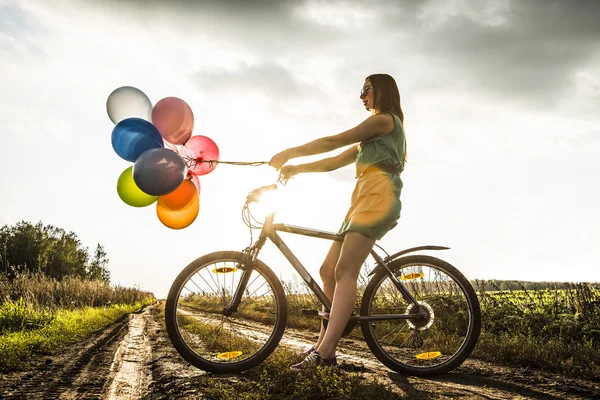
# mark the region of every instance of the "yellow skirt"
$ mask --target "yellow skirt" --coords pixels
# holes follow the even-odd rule
[[[403,185],[401,178],[397,175],[381,171],[367,173],[358,178],[351,199],[351,205],[338,234],[344,234],[348,231],[356,231],[373,240],[379,240],[396,224],[400,216],[401,206],[400,196]]]

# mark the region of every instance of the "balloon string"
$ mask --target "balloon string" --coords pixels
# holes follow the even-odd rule
[[[228,164],[232,165],[251,166],[258,166],[270,163],[266,161],[245,162],[230,161],[210,160],[198,160],[198,162],[207,162],[210,166],[214,163]]]
[[[196,159],[186,156],[185,159],[189,164],[188,166],[193,168],[199,164],[197,163],[208,163],[211,168],[216,164],[225,164],[243,166],[258,166],[270,163],[266,161],[243,162],[233,161],[207,160]]]
[[[245,166],[258,166],[270,163],[266,161],[245,162],[231,161],[209,160],[195,159],[188,156],[183,157],[187,162],[189,168],[194,168],[200,163],[208,163],[211,168],[212,168],[214,164],[219,164],[217,163],[225,164]],[[278,183],[285,185],[289,179],[280,174],[277,180]]]

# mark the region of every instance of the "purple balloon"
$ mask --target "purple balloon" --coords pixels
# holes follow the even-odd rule
[[[156,148],[145,151],[135,162],[133,168],[133,179],[137,186],[144,192],[153,196],[161,196],[172,192],[179,187],[185,178],[187,173],[187,168],[185,163],[179,155],[171,150],[166,148]]]

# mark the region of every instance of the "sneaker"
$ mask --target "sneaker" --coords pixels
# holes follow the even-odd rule
[[[315,351],[316,351],[315,346],[312,346],[311,348],[305,351],[300,353],[301,356],[305,357],[309,355]]]
[[[319,366],[326,367],[337,367],[337,360],[335,356],[331,359],[325,359],[315,350],[307,356],[304,360],[297,364],[291,366],[290,369],[294,371],[301,371],[306,369],[315,367]]]

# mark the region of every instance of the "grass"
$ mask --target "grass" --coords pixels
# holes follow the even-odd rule
[[[301,360],[297,353],[283,348],[278,348],[267,360],[258,366],[242,374],[245,379],[241,379],[233,383],[207,377],[203,379],[204,386],[203,391],[208,398],[228,399],[232,400],[285,399],[374,399],[380,400],[397,399],[398,395],[393,393],[389,387],[371,378],[366,379],[362,373],[355,373],[339,369],[315,368],[297,373],[290,370],[289,366]]]
[[[57,353],[66,345],[76,342],[92,333],[113,323],[125,315],[140,309],[145,303],[138,303],[131,305],[116,305],[106,308],[93,308],[89,307],[75,310],[61,310],[52,314],[52,319],[41,327],[37,327],[33,329],[10,332],[0,335],[0,371],[4,372],[17,369],[26,361],[35,355],[48,355]]]
[[[338,369],[315,368],[297,373],[288,368],[302,359],[298,352],[280,346],[265,361],[254,368],[239,374],[221,376],[209,374],[196,377],[192,384],[207,398],[214,398],[230,400],[309,399],[371,399],[386,400],[400,398],[389,387],[373,378],[365,378],[365,374]],[[214,340],[210,340],[211,327],[205,324],[194,322],[193,318],[181,317],[180,321],[186,331],[199,333],[200,329],[206,342],[202,344],[209,350],[215,352],[231,350],[231,340],[238,340],[235,346],[236,350],[252,352],[252,342],[241,337],[233,338],[223,338],[222,332],[214,331]],[[160,320],[164,318],[164,307],[161,311]],[[228,347],[221,347],[226,343]]]
[[[538,289],[525,290],[524,285],[517,281],[511,281],[509,287],[522,287],[522,289],[506,289],[495,286],[494,280],[473,282],[480,301],[482,313],[482,331],[479,341],[472,354],[473,358],[510,365],[537,368],[570,376],[594,380],[600,378],[600,325],[600,290],[592,284],[563,283]],[[303,285],[302,281],[284,282],[287,297],[289,314],[288,326],[308,330],[316,334],[321,324],[317,318],[303,315],[302,309],[319,309],[319,302]],[[444,313],[440,307],[434,307],[438,310],[435,326],[441,333],[438,346],[442,349],[445,339],[451,338],[452,325],[461,322],[457,312]],[[364,286],[359,279],[359,296],[355,308],[356,312]],[[363,337],[359,327],[351,335],[358,339]],[[379,323],[380,328],[386,330],[384,323]],[[248,315],[250,319],[261,320]],[[432,298],[427,300],[433,305]],[[384,294],[383,301],[388,301]]]
[[[592,379],[600,379],[600,354],[597,350],[600,346],[600,290],[589,284],[563,284],[560,289],[518,290],[498,290],[494,291],[482,290],[484,282],[477,282],[483,318],[482,334],[473,356],[482,359],[529,367],[539,368],[571,376]]]
[[[504,363],[510,365],[537,368],[563,374],[568,376],[594,380],[600,379],[600,291],[596,285],[585,283],[558,283],[542,289],[525,290],[524,285],[518,281],[510,281],[510,287],[522,287],[516,290],[502,290],[491,281],[477,281],[472,283],[477,291],[482,313],[482,332],[472,357],[487,361]],[[305,294],[299,295],[295,293],[305,293],[306,289],[298,286],[303,283],[285,284],[288,295],[288,302],[292,303],[288,325],[303,327],[313,323],[314,318],[304,316],[295,310],[306,308],[316,309],[314,304],[317,300]],[[351,336],[362,338],[361,329],[355,329]],[[358,310],[358,301],[354,310]]]
[[[112,285],[98,281],[92,281],[69,277],[59,280],[40,274],[20,274],[11,280],[0,274],[0,305],[9,301],[17,302],[21,299],[30,306],[36,309],[74,309],[84,307],[101,307],[113,304],[134,304],[138,302],[143,302],[145,298],[154,297],[152,293],[142,291],[136,288],[127,288],[117,285]]]
[[[54,313],[43,309],[38,311],[21,298],[17,301],[10,300],[0,305],[0,334],[10,333],[10,332],[31,330],[44,327],[55,319]]]
[[[0,279],[0,371],[5,372],[21,368],[24,362],[37,355],[48,355],[58,353],[64,346],[82,339],[94,332],[112,324],[124,316],[154,302],[154,296],[150,293],[128,288],[114,287],[101,282],[76,279],[67,279],[59,281],[40,275],[20,275],[15,280]]]

